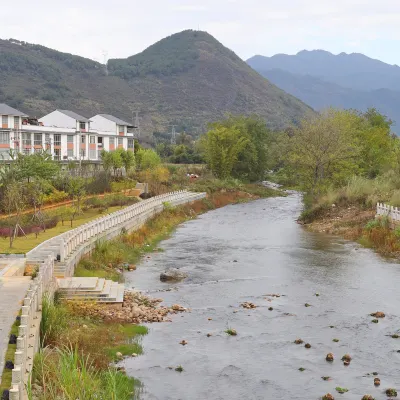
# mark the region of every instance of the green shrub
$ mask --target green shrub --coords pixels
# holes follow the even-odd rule
[[[375,219],[370,221],[366,224],[365,229],[369,231],[375,228],[380,227],[380,225],[381,225],[379,220],[377,219]]]

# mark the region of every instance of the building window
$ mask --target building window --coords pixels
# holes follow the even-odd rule
[[[61,134],[54,134],[54,145],[57,146],[61,146]]]
[[[40,133],[35,133],[34,136],[34,145],[37,146],[42,146],[42,134]]]
[[[9,145],[10,143],[10,136],[9,132],[0,132],[0,144],[4,144]]]
[[[20,117],[16,116],[14,118],[14,129],[19,129],[19,118]]]
[[[8,117],[7,115],[3,115],[2,118],[2,128],[8,128]]]
[[[118,143],[119,147],[121,145],[123,145],[123,138],[118,138]]]
[[[54,152],[54,160],[59,161],[61,160],[61,150],[59,149],[55,149]],[[56,134],[55,136],[57,136]]]
[[[25,155],[29,155],[31,153],[31,149],[27,147],[28,148],[24,148],[23,151],[23,152]]]
[[[31,134],[29,133],[23,133],[22,136],[22,142],[24,146],[31,146],[32,142],[31,144]]]
[[[69,158],[73,158],[74,154],[74,153],[73,149],[67,149],[67,157]]]
[[[74,136],[72,135],[67,135],[67,143],[73,143]]]
[[[42,149],[40,148],[34,148],[34,153],[41,153]]]
[[[100,137],[100,135],[97,139],[98,144],[101,145],[103,144],[103,137]]]
[[[96,149],[90,149],[89,152],[89,158],[92,159],[96,159],[96,155],[97,153]]]
[[[85,144],[85,136],[82,135],[81,138],[81,143],[84,144]]]
[[[81,149],[80,151],[80,155],[83,159],[85,156],[85,149]]]
[[[79,122],[80,131],[81,130],[86,130],[86,123],[84,122]]]
[[[123,126],[119,126],[119,133],[122,134],[120,133],[124,134],[125,130],[125,127]]]
[[[111,146],[115,146],[115,138],[114,137],[110,137],[109,140],[109,145]]]
[[[101,160],[101,154],[102,150],[98,150],[97,159],[100,160]]]
[[[132,149],[133,147],[134,149],[134,139],[132,138],[128,138],[128,148]]]
[[[94,136],[90,136],[90,144],[95,144],[96,143],[95,139],[97,138]]]

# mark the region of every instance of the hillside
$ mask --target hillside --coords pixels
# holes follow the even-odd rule
[[[400,68],[372,59],[360,54],[348,54],[342,53],[336,56],[325,51],[318,50],[316,51],[303,51],[293,56],[280,54],[270,57],[256,56],[248,60],[249,64],[265,77],[280,88],[297,97],[315,109],[320,110],[330,106],[344,108],[351,108],[358,109],[363,111],[370,107],[375,107],[398,124],[392,129],[400,134]]]
[[[279,89],[262,77],[237,56],[207,33],[198,31],[185,31],[161,40],[139,54],[125,59],[108,60],[108,71],[105,66],[91,60],[23,42],[0,40],[0,79],[2,83],[0,93],[0,102],[5,102],[32,115],[41,115],[57,108],[71,109],[87,116],[99,113],[109,113],[128,120],[132,119],[132,109],[141,112],[143,129],[148,135],[155,131],[164,132],[170,130],[169,125],[176,124],[178,132],[184,129],[194,133],[199,133],[204,130],[207,123],[223,117],[226,113],[241,114],[255,113],[263,116],[272,128],[281,128],[297,121],[312,110],[302,102]]]

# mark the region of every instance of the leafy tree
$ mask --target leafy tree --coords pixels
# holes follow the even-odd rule
[[[2,201],[2,205],[8,216],[9,223],[10,227],[10,234],[9,238],[10,242],[10,248],[12,248],[14,240],[18,233],[18,230],[21,229],[20,224],[22,218],[22,214],[24,209],[26,205],[26,198],[24,190],[24,184],[21,182],[14,181],[8,183],[6,189],[3,194]]]
[[[52,160],[52,156],[48,152],[43,151],[43,152],[31,154],[32,155],[25,155],[21,153],[13,153],[12,156],[14,165],[11,167],[15,170],[16,178],[20,181],[26,181],[30,182],[32,178],[40,178],[46,180],[50,180],[59,171],[59,166],[56,162]]]
[[[142,170],[151,169],[156,167],[161,164],[161,160],[159,155],[153,150],[151,149],[140,149],[136,154],[136,158],[137,164],[140,170]]]
[[[113,166],[112,154],[109,152],[103,149],[100,154],[100,158],[101,158],[103,164],[103,168],[107,175],[109,174]]]
[[[67,192],[73,201],[73,213],[71,219],[71,228],[72,226],[72,221],[75,219],[76,215],[80,213],[81,209],[81,204],[82,200],[86,193],[85,188],[85,182],[83,178],[79,177],[71,177],[68,183]]]
[[[351,112],[331,109],[313,118],[302,121],[299,128],[295,129],[293,136],[289,137],[288,144],[289,148],[288,155],[288,162],[299,174],[301,186],[313,195],[319,194],[331,184],[335,185],[344,183],[351,175],[358,172],[357,158],[361,154],[354,134],[355,128],[358,124],[358,116]]]
[[[156,195],[161,194],[163,185],[167,184],[168,180],[169,180],[170,174],[168,169],[160,165],[156,166],[156,167],[142,171],[140,175],[143,181],[148,182],[149,186],[150,192]]]
[[[233,169],[241,153],[249,143],[249,139],[241,135],[240,131],[236,128],[217,127],[209,131],[202,139],[203,150],[205,159],[210,169],[217,178],[224,179],[230,177]]]
[[[267,127],[265,121],[256,116],[249,117],[243,116],[231,116],[225,120],[210,125],[214,128],[224,127],[237,130],[240,136],[246,138],[247,142],[245,150],[240,152],[232,170],[232,176],[241,179],[252,181],[260,180],[264,178],[267,166],[268,158],[268,146],[273,140],[273,136]]]
[[[133,151],[127,150],[123,150],[121,153],[122,162],[125,169],[125,172],[128,173],[129,171],[135,167],[135,156]]]

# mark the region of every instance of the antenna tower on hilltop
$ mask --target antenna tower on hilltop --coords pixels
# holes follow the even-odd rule
[[[135,137],[138,138],[139,138],[141,133],[140,124],[141,117],[139,117],[139,111],[136,111],[132,110],[132,123],[134,127]],[[135,118],[134,116],[135,113]]]
[[[176,131],[175,129],[176,125],[169,125],[172,127],[171,138],[171,144],[176,144]]]
[[[108,74],[108,52],[105,50],[104,49],[102,53],[103,55],[103,59],[105,67],[105,72],[107,76]]]

